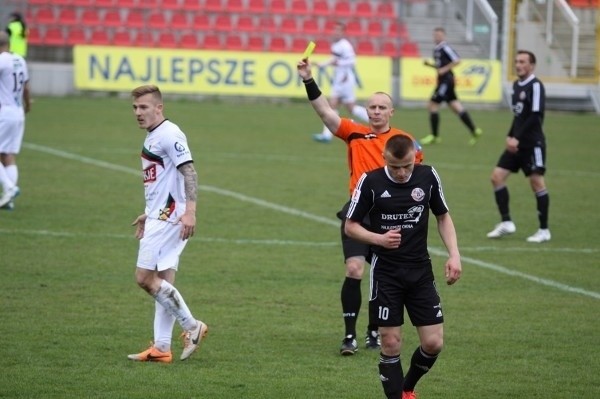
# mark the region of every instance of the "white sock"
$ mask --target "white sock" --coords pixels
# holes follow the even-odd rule
[[[6,173],[14,185],[17,185],[18,179],[18,169],[16,164],[11,165],[5,166]]]
[[[323,126],[323,129],[321,135],[328,138],[332,138],[333,136],[332,132],[330,132],[328,128],[325,126]]]
[[[165,280],[162,280],[159,290],[154,296],[155,300],[161,304],[170,314],[174,316],[183,329],[187,331],[196,328],[197,324],[196,320],[191,313],[184,300],[176,288]]]
[[[154,345],[160,352],[169,352],[171,344],[173,328],[176,320],[174,316],[169,313],[159,302],[155,301],[154,331]]]
[[[10,189],[12,189],[14,185],[12,181],[9,177],[7,173],[6,169],[0,162],[0,184],[3,188],[3,192],[5,192]]]
[[[353,115],[365,122],[368,122],[369,120],[368,114],[366,108],[362,106],[356,105],[353,106],[352,113]]]

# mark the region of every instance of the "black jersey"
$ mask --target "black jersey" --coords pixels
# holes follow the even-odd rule
[[[428,224],[430,210],[436,215],[441,215],[449,212],[445,201],[439,176],[433,167],[426,165],[415,165],[413,172],[408,182],[404,183],[397,183],[392,180],[385,167],[377,169],[362,175],[355,189],[347,215],[353,221],[361,222],[367,214],[370,219],[370,230],[376,233],[384,233],[389,230],[401,229],[401,245],[395,249],[388,249],[378,246],[373,246],[373,252],[386,264],[396,265],[400,264],[404,267],[418,267],[430,264],[430,259],[427,248]]]
[[[445,66],[453,62],[460,61],[460,57],[446,42],[442,42],[435,47],[433,51],[433,56],[435,63],[436,68],[440,68]],[[453,74],[452,69],[445,74],[438,76],[438,80],[443,80],[444,78],[448,78],[453,79]]]
[[[545,102],[545,89],[541,81],[537,79],[534,75],[530,75],[526,80],[522,81],[516,80],[513,85],[512,102],[512,109],[514,114],[514,118],[508,136],[516,137],[519,141],[519,148],[545,147],[545,138],[542,127],[544,118]]]

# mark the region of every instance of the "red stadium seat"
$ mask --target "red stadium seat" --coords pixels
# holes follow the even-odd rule
[[[116,46],[133,46],[133,41],[129,30],[120,30],[116,32],[115,33],[112,40],[112,44]]]
[[[37,27],[32,27],[27,30],[29,30],[28,37],[28,42],[33,45],[38,45],[43,43],[40,31]]]
[[[372,40],[368,39],[363,39],[358,41],[356,48],[357,48],[357,53],[360,55],[373,55],[376,53],[375,48],[375,46]]]
[[[50,46],[61,46],[66,44],[62,28],[58,27],[49,27],[46,32],[43,39],[43,43]]]
[[[29,0],[28,3],[29,6],[33,5],[38,6],[43,5],[41,6],[46,6],[50,4],[50,0]]]
[[[270,6],[271,13],[277,14],[281,14],[283,15],[288,13],[287,3],[286,0],[272,0],[271,3],[271,8]]]
[[[401,56],[406,57],[419,57],[420,55],[418,44],[413,42],[408,41],[401,44],[400,48],[400,52]]]
[[[148,25],[150,28],[157,29],[166,29],[171,26],[170,25],[170,24],[166,19],[165,13],[162,11],[156,11],[152,13],[151,13],[148,18]]]
[[[397,20],[398,16],[396,12],[395,4],[392,2],[384,1],[380,1],[375,11],[375,17],[384,19]]]
[[[390,21],[390,23],[387,31],[387,35],[393,37],[397,37],[406,41],[409,37],[408,31],[405,25],[396,21]]]
[[[241,15],[238,19],[236,25],[236,27],[238,31],[247,32],[251,32],[255,30],[255,28],[253,18],[251,15]]]
[[[269,45],[269,51],[274,52],[286,52],[288,49],[287,43],[285,37],[276,36],[271,38]]]
[[[142,11],[136,10],[129,10],[129,11],[125,19],[125,26],[131,28],[141,28],[145,27],[147,22]]]
[[[177,46],[177,41],[174,33],[168,31],[164,31],[159,33],[156,38],[155,43],[154,41],[154,46],[161,48],[176,48]]]
[[[361,21],[357,20],[351,20],[353,21],[349,21],[346,25],[345,31],[347,36],[355,37],[364,36],[366,32],[365,31],[362,26]]]
[[[308,42],[305,38],[299,37],[295,37],[292,41],[291,51],[297,54],[302,54],[306,48]]]
[[[384,35],[383,30],[382,23],[378,20],[372,20],[368,22],[367,31],[367,35],[371,36],[372,37],[377,37],[382,36]]]
[[[263,35],[252,35],[248,37],[247,45],[246,48],[250,51],[255,51],[260,52],[264,51],[265,47],[265,40]]]
[[[197,31],[207,31],[211,29],[212,27],[211,21],[207,14],[196,14],[193,19],[192,24],[192,28]]]
[[[190,32],[188,32],[183,34],[180,38],[179,45],[179,47],[187,49],[196,49],[200,48],[199,41],[197,36],[196,33]]]
[[[61,8],[59,12],[58,20],[61,24],[69,26],[77,25],[79,24],[79,20],[77,12],[74,8],[70,8],[64,7],[66,8]]]
[[[137,7],[139,5],[138,0],[115,0],[115,6],[119,8],[126,9],[133,9]],[[147,0],[143,0],[143,2],[149,1]]]
[[[305,19],[302,23],[300,31],[304,34],[311,35],[315,35],[320,34],[321,30],[318,19]]]
[[[115,6],[117,0],[96,0],[92,3],[95,7],[100,8],[106,8]]]
[[[95,9],[85,9],[82,14],[80,20],[81,20],[81,24],[88,27],[96,27],[101,25],[102,23],[100,16],[97,10]]]
[[[120,13],[118,10],[108,10],[101,21],[104,26],[111,27],[121,27],[124,25],[123,24]]]
[[[160,8],[164,9],[165,10],[169,10],[176,11],[181,9],[182,8],[181,1],[179,0],[161,0]]]
[[[257,26],[260,27],[260,31],[268,33],[272,33],[277,31],[278,29],[274,20],[273,16],[269,15],[265,15],[261,17],[260,18]]]
[[[370,1],[359,1],[355,6],[355,15],[362,18],[371,18],[375,16],[374,11]]]
[[[66,44],[70,46],[85,44],[88,44],[88,41],[86,37],[86,33],[84,28],[78,27],[72,27],[68,32],[66,39]]]
[[[201,48],[206,49],[222,49],[221,39],[219,35],[210,33],[205,35],[204,36],[201,42]]]
[[[174,12],[172,15],[170,25],[173,29],[178,30],[186,30],[190,29],[191,25],[188,18],[188,13],[184,12]]]
[[[220,14],[216,16],[213,26],[213,30],[214,29],[218,31],[228,32],[233,30],[233,23],[232,21],[233,15],[229,14]]]
[[[72,5],[76,7],[89,7],[94,5],[95,1],[96,0],[72,0]],[[31,4],[31,0],[29,3]]]
[[[309,1],[307,0],[292,0],[292,1],[291,5],[289,9],[289,13],[293,15],[305,16],[313,14],[312,13],[312,11],[309,5]]]
[[[327,0],[316,0],[313,4],[313,9],[312,11],[313,15],[320,16],[329,17],[331,16],[331,12],[329,4]]]
[[[197,12],[201,11],[203,7],[199,0],[182,0],[182,9],[189,12]]]
[[[53,8],[40,8],[34,14],[34,19],[33,24],[44,25],[53,25],[57,23],[57,20]]]
[[[399,52],[398,47],[396,40],[387,40],[382,43],[381,48],[381,54],[386,56],[395,57],[399,56]]]
[[[243,0],[225,0],[225,9],[230,13],[239,13],[244,12],[245,8]]]
[[[204,8],[206,11],[219,12],[224,10],[223,3],[222,5],[222,0],[205,0]]]
[[[136,0],[134,1],[138,1],[136,5],[134,7],[140,8],[146,10],[154,10],[161,9],[161,0]]]
[[[335,32],[334,31],[336,28],[338,21],[334,19],[327,19],[323,28],[323,31],[325,35],[331,35]]]
[[[150,31],[143,30],[145,31],[138,31],[134,41],[132,43],[134,46],[139,47],[153,47],[155,43],[154,36]]]
[[[236,51],[240,51],[245,49],[245,46],[243,40],[241,36],[231,33],[225,37],[225,49],[227,50]]]
[[[334,9],[333,14],[337,17],[348,18],[353,16],[353,12],[352,5],[349,0],[337,0],[337,1],[334,6]]]
[[[265,0],[249,0],[248,2],[247,9],[250,13],[261,14],[265,12],[266,11],[265,6]]]
[[[104,29],[97,29],[99,30],[92,31],[92,33],[90,39],[90,44],[97,45],[101,45],[105,46],[111,44],[111,41],[106,30]]]
[[[283,17],[279,26],[279,31],[281,32],[294,34],[299,32],[298,31],[297,18],[294,16]]]

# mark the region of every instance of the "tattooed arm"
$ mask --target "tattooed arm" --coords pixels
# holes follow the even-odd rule
[[[189,238],[194,235],[196,220],[196,211],[197,191],[198,187],[197,180],[197,173],[195,170],[193,163],[189,162],[179,167],[178,169],[183,176],[184,182],[184,188],[186,199],[186,210],[184,214],[179,217],[178,222],[181,222],[182,226],[181,237],[184,240]]]

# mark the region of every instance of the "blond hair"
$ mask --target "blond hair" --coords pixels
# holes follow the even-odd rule
[[[152,94],[154,98],[158,100],[160,102],[162,102],[162,95],[159,88],[155,85],[144,85],[136,88],[132,90],[131,94],[134,99],[136,99],[144,95],[148,94]]]

